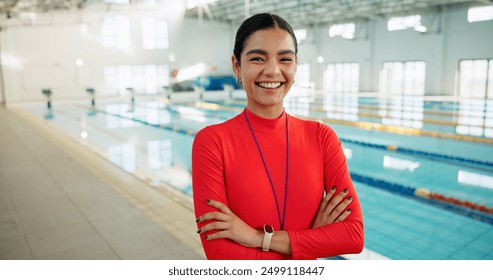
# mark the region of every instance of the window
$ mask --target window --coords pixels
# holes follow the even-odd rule
[[[391,31],[402,30],[410,28],[418,28],[418,29],[422,26],[421,23],[421,16],[419,15],[412,15],[414,16],[398,17],[393,17],[388,20],[387,25],[388,30]]]
[[[294,30],[294,33],[296,38],[298,42],[299,43],[300,43],[305,40],[306,40],[307,36],[307,30],[305,29],[296,29],[298,30]]]
[[[327,65],[324,77],[324,109],[328,118],[356,121],[358,120],[358,101],[359,79],[359,63],[332,63]]]
[[[130,4],[130,0],[105,0],[104,2],[108,4]]]
[[[142,41],[144,49],[167,49],[169,46],[169,34],[168,23],[165,19],[153,18],[143,18],[142,21]]]
[[[310,116],[310,106],[314,99],[315,90],[314,83],[310,82],[310,63],[300,63],[297,68],[294,86],[290,92],[284,100],[284,104],[286,108],[290,113],[295,114],[302,116]]]
[[[106,66],[104,70],[106,90],[110,95],[118,95],[125,96],[127,88],[133,88],[136,94],[158,94],[162,91],[163,87],[166,87],[170,85],[169,69],[167,65],[120,65],[118,66]]]
[[[493,59],[488,60],[484,59],[480,60],[462,60],[459,64],[459,109],[457,121],[456,133],[461,134],[468,135],[489,137],[493,138]]]
[[[102,24],[102,39],[103,47],[108,48],[129,49],[131,45],[130,34],[130,19],[126,16],[106,16]]]
[[[482,21],[493,20],[493,6],[485,6],[483,7],[478,7],[470,8],[468,11],[468,22],[475,22]]]
[[[348,23],[346,24],[338,24],[332,25],[329,29],[329,36],[332,37],[340,36],[347,39],[352,39],[354,38],[355,30],[355,24],[353,23]]]
[[[217,0],[187,0],[186,3],[186,8],[188,9],[192,9],[200,6],[201,7],[207,6],[209,4],[214,4],[212,3],[219,1]]]
[[[105,106],[105,110],[108,114],[106,116],[106,123],[107,127],[111,129],[124,128],[133,127],[143,125],[139,122],[133,121],[134,115],[131,110],[130,105],[131,104],[122,103],[118,104],[109,104]]]
[[[296,83],[295,85],[302,87],[308,87],[306,86],[310,84],[310,64],[308,63],[300,63],[299,65],[298,63],[295,79]]]
[[[104,67],[104,76],[105,86],[106,88],[105,93],[108,95],[115,95],[119,92],[118,85],[118,71],[116,66],[108,66]]]
[[[425,62],[421,61],[411,61],[407,62],[384,62],[380,75],[380,96],[379,115],[381,116],[383,124],[417,128],[422,128],[423,124],[423,99],[425,88]]]

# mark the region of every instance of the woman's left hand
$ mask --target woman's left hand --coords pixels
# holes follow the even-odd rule
[[[213,230],[219,230],[219,231],[204,236],[204,240],[210,240],[226,238],[248,247],[261,247],[263,236],[263,232],[256,230],[247,224],[233,213],[227,206],[220,202],[212,200],[206,200],[207,204],[219,210],[221,212],[208,212],[197,218],[197,222],[202,222],[212,220],[212,222],[198,229],[198,233],[206,233]]]

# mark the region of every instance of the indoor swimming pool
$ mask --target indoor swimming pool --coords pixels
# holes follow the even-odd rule
[[[382,107],[378,98],[358,97],[349,100],[327,100],[320,97],[295,95],[285,100],[286,111],[292,115],[321,121],[334,128],[341,140],[353,180],[361,201],[365,224],[365,248],[385,259],[493,259],[493,149],[493,138],[489,137],[493,110],[483,112],[483,136],[456,134],[472,126],[462,120],[468,116],[456,102],[443,103],[424,100],[412,106],[387,100]],[[52,115],[45,120],[46,124],[69,136],[114,164],[148,182],[152,187],[160,188],[165,183],[191,196],[191,147],[195,133],[204,126],[221,122],[240,113],[246,104],[244,99],[212,99],[172,102],[162,97],[137,98],[135,104],[122,100],[100,100],[94,108],[87,101],[53,103]],[[47,116],[47,104],[18,105],[40,119]]]

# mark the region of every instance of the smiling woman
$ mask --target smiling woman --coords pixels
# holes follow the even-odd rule
[[[259,30],[245,42],[244,50],[241,55],[240,60],[235,56],[232,57],[233,68],[236,76],[240,78],[247,95],[247,108],[253,113],[266,118],[275,118],[281,115],[283,109],[283,105],[282,101],[294,82],[294,78],[296,71],[296,51],[295,44],[289,33],[279,28],[270,28],[272,29]]]
[[[283,100],[293,84],[297,66],[297,41],[291,26],[282,18],[269,14],[258,14],[246,20],[239,28],[236,37],[232,66],[237,79],[243,86],[247,95],[247,105],[242,113],[223,123],[206,127],[196,134],[192,149],[192,178],[195,212],[204,250],[208,259],[313,259],[362,252],[364,236],[362,213],[357,195],[351,180],[340,141],[333,130],[322,123],[302,120],[289,115],[284,111]]]

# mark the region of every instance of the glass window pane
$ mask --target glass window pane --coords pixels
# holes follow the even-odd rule
[[[104,75],[105,87],[106,89],[103,94],[107,93],[109,95],[117,95],[118,93],[118,80],[117,67],[115,66],[105,66],[104,69]]]
[[[357,98],[359,87],[359,63],[331,63],[326,66],[324,81],[325,88],[324,95],[324,109],[328,118],[341,119],[346,120],[357,121],[358,117],[358,96]]]
[[[145,75],[145,88],[144,93],[149,94],[156,94],[158,93],[157,72],[156,65],[145,65],[144,69]]]
[[[485,6],[483,7],[474,7],[469,9],[468,12],[468,22],[475,22],[480,21],[493,20],[493,6]]]
[[[461,99],[459,103],[459,110],[458,127],[464,127],[468,128],[455,129],[457,133],[478,136],[484,136],[488,137],[490,128],[487,123],[489,118],[489,105],[487,101],[490,97],[490,87],[489,85],[492,81],[491,65],[493,60],[464,60],[459,63],[459,95]]]
[[[130,66],[119,66],[118,69],[119,90],[120,95],[125,96],[127,91],[127,88],[132,88],[133,86],[132,75]]]
[[[157,80],[158,86],[160,90],[164,87],[166,87],[170,85],[170,74],[169,67],[165,65],[158,65],[157,72],[158,70],[157,76]]]
[[[143,48],[146,49],[155,49],[157,45],[156,38],[155,33],[156,35],[155,23],[154,25],[155,22],[153,18],[146,18],[142,19],[142,38]]]
[[[131,81],[131,86],[134,90],[136,94],[141,94],[145,93],[145,78],[144,67],[141,65],[132,65],[131,68],[132,76],[130,77]]]
[[[408,127],[419,128],[423,127],[423,99],[425,87],[425,72],[426,64],[422,61],[412,61],[408,62],[387,62],[383,64],[380,76],[380,87],[381,95],[379,107],[379,114],[382,118],[382,123],[390,125],[396,125]]]
[[[296,29],[298,30],[294,30],[295,35],[298,42],[299,43],[300,43],[307,38],[307,30],[305,29]]]
[[[348,23],[346,24],[336,24],[332,25],[329,29],[329,36],[332,37],[340,36],[347,39],[351,39],[354,38],[355,30],[355,24],[353,23]]]
[[[102,25],[102,41],[103,47],[108,48],[115,48],[126,49],[130,48],[130,19],[126,16],[108,16],[104,18]]]
[[[143,18],[142,21],[142,41],[144,49],[167,49],[169,46],[169,36],[168,23],[165,19],[155,18]]]

